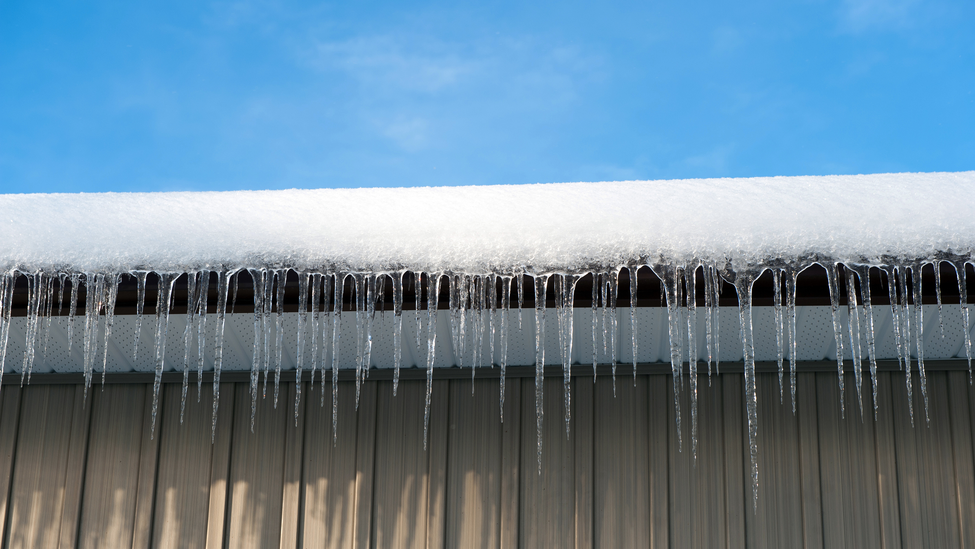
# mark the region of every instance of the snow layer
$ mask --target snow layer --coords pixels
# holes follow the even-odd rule
[[[0,268],[26,271],[118,272],[132,270],[177,271],[265,266],[369,272],[396,270],[494,272],[525,269],[534,273],[580,271],[619,265],[632,261],[679,263],[692,259],[740,264],[766,264],[779,258],[793,259],[815,257],[878,263],[887,255],[908,261],[946,252],[970,257],[975,244],[975,172],[580,183],[504,186],[205,192],[0,195]]]

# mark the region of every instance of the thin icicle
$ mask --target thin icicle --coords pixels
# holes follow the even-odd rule
[[[82,397],[86,398],[87,390],[91,385],[92,374],[98,345],[96,336],[98,332],[99,313],[104,301],[104,275],[100,274],[86,273],[85,279],[86,289],[85,303],[86,307],[86,321],[84,337],[84,359],[83,363],[84,381],[84,393]]]
[[[217,319],[214,337],[214,364],[212,421],[211,444],[215,441],[219,396],[220,380],[222,368],[223,347],[229,286],[229,279],[232,273],[228,272],[218,272],[217,305],[216,309]]]
[[[30,373],[32,369],[35,355],[35,349],[42,302],[43,289],[45,276],[39,271],[27,277],[28,281],[28,299],[27,322],[24,354],[21,379],[21,386],[23,386],[25,378],[29,382]],[[86,332],[86,350],[89,343],[87,330]],[[86,302],[91,300],[87,298]]]
[[[164,369],[167,337],[173,287],[176,279],[180,275],[176,273],[157,273],[158,282],[157,297],[155,308],[156,318],[156,331],[154,344],[155,350],[155,372],[153,388],[153,400],[152,404],[150,438],[153,437],[157,414],[159,394]]]
[[[186,320],[183,339],[184,339],[184,358],[180,413],[180,424],[182,424],[184,419],[185,403],[188,390],[190,363],[190,350],[192,346],[193,330],[195,321],[194,307],[197,301],[197,281],[198,273],[192,272],[186,273],[187,279],[187,293]],[[106,357],[107,355],[107,343],[106,345]]]
[[[424,415],[424,451],[427,449],[433,382],[433,371],[435,359],[438,308],[440,288],[442,273],[432,273],[428,278],[427,305],[427,350],[426,354],[427,364],[426,387]]]
[[[504,416],[505,382],[506,376],[506,371],[510,318],[510,309],[511,287],[512,277],[508,276],[502,276],[502,299],[501,306],[502,308],[500,320],[501,325],[500,328],[501,333],[500,338],[501,353],[500,362],[501,371],[500,380],[500,409],[501,421],[503,424]]]
[[[907,289],[907,266],[900,266],[896,268],[899,293],[898,312],[902,324],[900,330],[903,342],[906,389],[907,393],[908,406],[912,427],[914,426],[912,383],[911,364],[910,315],[908,311],[909,302],[909,295]]]
[[[797,411],[797,323],[796,303],[798,270],[791,267],[787,267],[782,271],[785,277],[786,289],[787,314],[789,321],[789,340],[790,350],[789,354],[790,370],[790,387],[792,402],[792,409],[794,416]]]
[[[844,369],[843,333],[841,320],[839,312],[840,297],[839,286],[836,274],[837,264],[833,263],[829,263],[826,267],[828,285],[830,296],[832,322],[836,349],[836,356],[838,376],[838,383],[840,395],[840,403],[841,417],[845,417],[845,402],[844,398],[845,392]]]
[[[560,339],[560,347],[563,370],[563,382],[565,411],[566,435],[568,440],[570,427],[571,411],[571,371],[573,336],[573,307],[575,290],[579,277],[575,275],[557,275],[557,299]]]
[[[41,359],[46,360],[52,320],[54,290],[53,285],[56,275],[52,275],[46,277],[46,285],[43,290],[44,306],[43,312],[45,325],[44,331],[42,352]]]
[[[382,275],[371,274],[366,277],[367,288],[366,297],[366,315],[365,322],[366,330],[364,338],[364,344],[361,376],[363,383],[368,375],[372,362],[373,330],[375,319],[375,306],[378,294],[380,295],[377,288],[378,276]]]
[[[138,364],[138,349],[140,340],[144,309],[146,288],[146,279],[148,275],[148,271],[133,271],[132,275],[136,277],[137,281],[136,322],[134,335],[133,358],[133,363]],[[70,314],[72,319],[77,303],[77,286],[78,278],[77,274],[73,274],[71,278],[72,283],[71,306]],[[71,328],[72,322],[69,317],[69,353],[71,346]]]
[[[69,307],[68,330],[68,353],[71,352],[73,340],[73,331],[78,302],[78,291],[80,283],[80,275],[77,273],[72,273],[70,278],[71,282],[71,294]],[[136,347],[137,350],[138,340],[138,335],[140,330],[142,310],[141,305],[137,305]],[[142,282],[142,293],[144,296],[144,276]]]
[[[356,343],[355,402],[355,410],[358,410],[358,405],[360,397],[361,385],[363,378],[363,365],[365,326],[366,288],[366,277],[359,273],[353,273],[351,276],[353,280],[353,286],[355,294]]]
[[[929,424],[930,420],[923,347],[923,332],[924,326],[923,319],[922,296],[922,275],[923,263],[917,263],[911,266],[913,286],[913,292],[914,310],[916,317],[915,325],[917,360],[922,398],[924,403],[925,415],[925,420]]]
[[[197,286],[198,288],[197,294],[198,300],[195,307],[197,318],[198,338],[197,371],[197,386],[198,390],[197,401],[199,403],[201,399],[202,391],[202,382],[205,359],[206,328],[207,320],[207,313],[210,273],[207,269],[200,272],[200,280]]]
[[[415,305],[415,317],[416,329],[415,333],[416,337],[416,348],[418,352],[422,352],[423,346],[423,341],[421,336],[423,325],[421,318],[422,298],[422,282],[421,273],[417,272],[413,272],[413,278]]]
[[[857,265],[852,268],[856,273],[859,280],[863,302],[867,332],[866,331],[868,357],[871,376],[871,381],[874,415],[876,421],[879,417],[878,384],[875,333],[875,323],[872,310],[872,298],[870,284],[870,273],[871,267],[868,265]]]
[[[283,357],[283,314],[286,283],[288,270],[284,269],[275,272],[275,278],[277,281],[276,293],[275,328],[275,369],[274,384],[273,407],[276,409],[279,393],[280,378],[281,374]]]
[[[628,272],[630,280],[630,308],[631,345],[632,351],[633,379],[635,386],[636,382],[638,352],[638,327],[637,323],[638,277],[639,265],[632,265],[628,267]]]
[[[403,282],[404,272],[397,272],[391,274],[393,289],[393,302],[394,324],[393,334],[394,352],[394,364],[393,395],[396,396],[400,376],[400,372],[402,360],[402,329],[403,295]]]
[[[681,371],[682,367],[681,326],[680,309],[678,299],[678,287],[680,283],[680,275],[678,267],[671,265],[660,265],[653,269],[665,286],[668,317],[668,329],[674,398],[675,419],[679,453],[682,449],[682,437],[680,404],[679,400]]]
[[[780,269],[772,269],[774,293],[774,322],[776,333],[777,363],[780,394],[780,406],[784,400],[784,323],[782,303],[782,294],[781,287],[782,285]]]
[[[9,336],[11,315],[12,311],[12,300],[17,278],[20,274],[16,271],[9,271],[4,273],[0,279],[0,377],[5,371],[5,361]]]
[[[308,293],[311,276],[308,272],[298,273],[299,304],[298,308],[299,324],[297,336],[296,363],[296,389],[294,413],[295,424],[296,428],[298,424],[299,408],[302,382],[301,378],[304,364],[304,341],[308,320]]]
[[[496,322],[497,310],[497,277],[494,273],[487,276],[488,284],[488,290],[487,295],[489,310],[489,340],[490,364],[492,368],[497,363],[495,355]]]
[[[941,268],[940,270],[941,260],[935,260],[932,264],[935,277],[936,300],[938,311],[939,331],[940,337],[943,341],[944,337],[944,329],[942,305]]]
[[[106,380],[108,351],[114,320],[114,316],[117,299],[120,275],[117,273],[106,275],[105,286],[105,301],[104,305],[105,321],[104,346],[101,383],[103,388]]]
[[[522,316],[524,297],[525,273],[521,272],[516,274],[515,277],[517,281],[518,305],[518,329],[522,330]]]
[[[720,347],[719,343],[720,329],[720,299],[723,282],[719,273],[715,266],[710,266],[712,274],[712,281],[714,285],[714,317],[713,322],[715,375],[720,374],[719,363],[720,365]]]
[[[599,291],[598,276],[598,272],[590,272],[592,278],[591,320],[592,342],[592,355],[593,377],[593,381],[595,384],[597,372],[597,310]]]
[[[339,345],[341,330],[341,314],[343,307],[343,299],[346,277],[351,276],[346,273],[336,273],[334,280],[332,335],[332,407],[333,433],[333,445],[337,443],[337,422],[338,400],[338,375],[340,354],[339,351]],[[322,398],[324,401],[324,390]]]
[[[759,479],[757,435],[758,437],[758,410],[752,317],[752,292],[754,281],[761,275],[762,269],[757,269],[756,272],[739,271],[735,275],[735,287],[738,294],[741,331],[741,338],[743,347],[745,378],[746,407],[751,475],[753,494],[753,507],[757,510]]]
[[[315,375],[318,364],[318,336],[321,318],[320,311],[322,274],[317,272],[311,274],[310,285],[311,283],[311,348],[311,372],[310,389],[314,389]],[[323,389],[324,391],[324,372],[322,375]]]
[[[263,348],[263,371],[264,369],[262,398],[266,398],[267,383],[269,375],[270,359],[271,323],[270,317],[273,309],[273,302],[274,294],[273,290],[275,277],[273,272],[262,271],[262,278],[264,295],[263,299],[262,316]]]
[[[537,445],[538,475],[541,475],[542,453],[542,434],[544,410],[543,405],[544,379],[545,345],[545,313],[548,275],[537,275],[534,277],[535,283],[535,352],[536,356],[535,385]]]
[[[610,325],[609,329],[610,343],[610,353],[613,383],[615,396],[615,380],[617,361],[617,346],[618,324],[618,318],[616,309],[618,297],[618,280],[619,268],[614,268],[608,274],[609,293],[610,305]]]
[[[964,338],[965,348],[968,365],[969,378],[970,386],[973,382],[972,355],[972,345],[970,331],[970,316],[967,291],[967,282],[966,261],[959,261],[953,264],[955,270],[958,283],[962,315]]]
[[[236,271],[231,275],[232,285],[232,295],[230,305],[230,313],[234,315],[238,292],[239,278],[240,271]]]
[[[254,338],[252,352],[252,365],[250,374],[251,418],[250,428],[252,433],[254,432],[259,383],[261,356],[261,344],[263,331],[263,313],[265,309],[265,295],[264,289],[267,271],[263,269],[248,269],[254,290],[253,294],[254,312],[253,326],[254,332]]]
[[[684,279],[687,295],[686,299],[687,311],[687,333],[689,377],[691,396],[691,435],[692,455],[695,462],[697,458],[698,406],[698,375],[697,370],[698,352],[696,336],[697,323],[696,318],[696,278],[697,264],[691,264],[684,267]]]
[[[853,273],[850,269],[846,269],[845,276],[847,288],[848,306],[848,325],[850,340],[850,344],[852,359],[854,370],[854,378],[856,386],[857,398],[861,419],[863,418],[862,393],[862,358],[860,342],[860,332],[859,311]]]
[[[896,268],[891,265],[882,269],[886,276],[889,297],[889,301],[891,309],[893,330],[898,357],[899,366],[900,370],[904,370],[905,359],[901,331],[902,322],[899,314],[900,310],[897,297],[897,291]]]
[[[707,358],[707,365],[709,386],[710,386],[712,371],[713,345],[713,322],[714,308],[713,283],[711,277],[711,270],[708,265],[702,265],[702,272],[704,281],[705,313],[705,325]]]

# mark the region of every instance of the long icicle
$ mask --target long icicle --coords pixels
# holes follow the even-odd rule
[[[294,408],[294,412],[295,426],[298,427],[299,409],[301,396],[302,378],[301,380],[304,362],[304,347],[305,333],[307,329],[308,319],[308,294],[311,277],[310,273],[302,272],[298,274],[299,303],[298,310],[299,320],[299,324],[297,336],[296,363],[296,388]]]
[[[757,511],[759,483],[758,450],[757,444],[758,428],[757,410],[758,410],[752,318],[752,291],[754,282],[761,274],[761,269],[756,272],[740,271],[735,274],[735,287],[738,294],[741,329],[741,338],[743,346],[745,377],[746,406],[753,500],[753,508]]]
[[[930,424],[929,406],[927,390],[925,365],[924,364],[923,339],[923,329],[924,331],[922,299],[923,298],[922,287],[922,275],[923,263],[917,263],[911,266],[913,286],[913,292],[914,310],[916,317],[915,327],[916,340],[917,360],[922,397],[924,405],[926,423]]]
[[[427,304],[427,350],[426,354],[427,364],[426,387],[424,414],[424,451],[427,447],[433,384],[433,372],[435,359],[438,307],[442,273],[430,273],[428,277]]]
[[[972,344],[970,332],[970,316],[967,289],[967,281],[966,262],[963,260],[953,264],[955,270],[958,283],[963,325],[964,339],[966,355],[968,364],[969,380],[971,386],[973,383],[972,354]]]
[[[845,268],[845,276],[847,288],[848,320],[848,327],[850,338],[850,346],[854,371],[854,378],[856,386],[857,398],[861,419],[863,418],[862,391],[862,359],[860,341],[860,333],[859,310],[855,285],[853,277],[853,271]]]
[[[340,355],[339,348],[341,329],[341,314],[344,304],[343,300],[346,277],[350,276],[346,273],[336,273],[334,280],[332,336],[332,409],[333,435],[333,445],[337,443],[337,423],[338,401],[338,375]],[[324,400],[324,391],[322,397]]]
[[[118,293],[118,289],[120,277],[120,273],[114,273],[106,275],[105,286],[105,302],[104,306],[105,316],[104,350],[103,354],[102,375],[101,383],[103,390],[106,379],[108,352],[114,320],[114,316]]]
[[[782,303],[782,293],[781,288],[782,284],[781,275],[781,269],[772,269],[774,293],[774,322],[776,334],[777,363],[780,394],[780,405],[784,400],[784,323]]]
[[[397,272],[391,274],[393,286],[393,302],[394,324],[393,332],[394,354],[394,364],[393,395],[396,396],[400,377],[400,372],[402,360],[403,292],[403,279],[405,272]]]
[[[638,327],[637,323],[638,275],[639,265],[629,265],[628,270],[630,282],[630,304],[629,308],[630,314],[631,342],[632,355],[633,377],[634,387],[636,384],[637,366],[638,358]]]
[[[251,417],[250,427],[253,434],[255,424],[257,400],[259,389],[261,354],[261,344],[263,332],[263,312],[265,308],[264,293],[265,280],[267,276],[267,271],[263,269],[249,269],[253,287],[254,318],[253,322],[254,338],[252,352],[252,365],[250,375]]]
[[[875,322],[872,309],[872,297],[870,285],[870,273],[871,267],[868,265],[856,265],[852,267],[860,282],[861,293],[864,307],[866,326],[867,348],[869,364],[871,376],[871,383],[874,413],[874,417],[875,421],[879,419],[878,384],[875,329]]]
[[[186,272],[187,282],[187,294],[186,319],[183,338],[184,340],[184,357],[180,412],[180,424],[182,424],[184,419],[185,403],[188,390],[190,366],[190,350],[192,346],[192,341],[196,315],[194,313],[194,307],[197,301],[197,285],[198,273],[194,272]],[[106,345],[106,356],[107,354],[107,343]]]
[[[907,266],[898,266],[896,269],[899,293],[898,308],[898,315],[901,320],[901,338],[903,341],[903,346],[905,362],[905,378],[909,413],[912,427],[914,424],[911,363],[910,316],[908,309],[909,307],[909,296],[907,288]]]
[[[678,287],[680,283],[680,275],[678,267],[671,265],[660,265],[653,269],[664,285],[666,294],[668,321],[668,329],[674,398],[675,419],[678,444],[678,452],[682,451],[682,437],[680,404],[679,400],[681,371],[683,362],[681,340],[681,325],[680,310],[678,300]]]
[[[157,273],[158,282],[157,297],[155,306],[156,322],[155,347],[155,372],[153,388],[153,399],[151,413],[151,420],[150,439],[153,437],[157,414],[159,395],[165,362],[166,344],[173,286],[179,273]]]
[[[789,339],[790,351],[789,355],[790,369],[790,385],[792,404],[792,409],[794,416],[797,411],[797,369],[798,365],[797,358],[797,314],[796,310],[797,280],[799,269],[791,267],[786,267],[783,272],[785,277],[786,287],[787,314],[789,321]]]
[[[500,325],[500,343],[501,349],[500,366],[501,370],[500,375],[500,408],[501,422],[504,423],[504,409],[506,372],[509,330],[510,322],[510,305],[512,276],[502,276],[502,295]]]
[[[219,401],[220,380],[222,367],[224,334],[225,330],[227,305],[229,289],[229,279],[233,272],[222,271],[218,273],[217,295],[217,304],[216,309],[217,319],[214,337],[214,366],[212,420],[211,443],[215,442],[215,438]]]
[[[536,357],[535,364],[535,402],[537,441],[538,474],[541,475],[542,455],[542,441],[544,408],[543,407],[544,385],[545,339],[545,313],[548,275],[538,275],[534,277],[535,283],[535,353]]]
[[[283,313],[288,269],[280,269],[275,274],[275,278],[277,282],[276,290],[275,331],[275,370],[274,383],[273,406],[275,410],[278,402],[280,379],[282,367],[283,355]]]
[[[696,330],[697,326],[696,315],[696,276],[697,264],[690,264],[684,267],[684,279],[687,295],[686,299],[687,309],[687,333],[689,376],[691,399],[691,436],[692,456],[696,463],[697,456],[698,404],[697,353]]]
[[[841,417],[845,417],[845,402],[844,359],[842,325],[839,312],[840,298],[840,292],[836,274],[837,264],[833,263],[829,263],[825,265],[830,296],[832,324],[836,349],[836,357],[838,376],[838,382],[840,397],[840,402]]]
[[[197,389],[198,387],[197,401],[199,404],[202,394],[202,382],[205,358],[207,315],[210,273],[207,269],[200,272],[200,280],[198,284],[198,300],[195,308],[197,317],[198,338],[197,371]]]

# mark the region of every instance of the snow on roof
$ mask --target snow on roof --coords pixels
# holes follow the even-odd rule
[[[497,186],[259,191],[0,195],[0,268],[25,271],[178,271],[265,266],[369,272],[399,270],[426,271],[499,272],[526,269],[530,272],[569,272],[623,265],[630,260],[675,263],[691,260],[760,264],[778,258],[823,257],[877,263],[886,255],[909,261],[945,252],[969,256],[975,245],[975,172],[546,184]]]

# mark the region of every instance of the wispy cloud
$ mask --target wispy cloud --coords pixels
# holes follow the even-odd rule
[[[840,26],[842,30],[855,33],[873,30],[897,30],[911,27],[915,21],[917,8],[920,4],[920,0],[843,0],[840,12]]]

